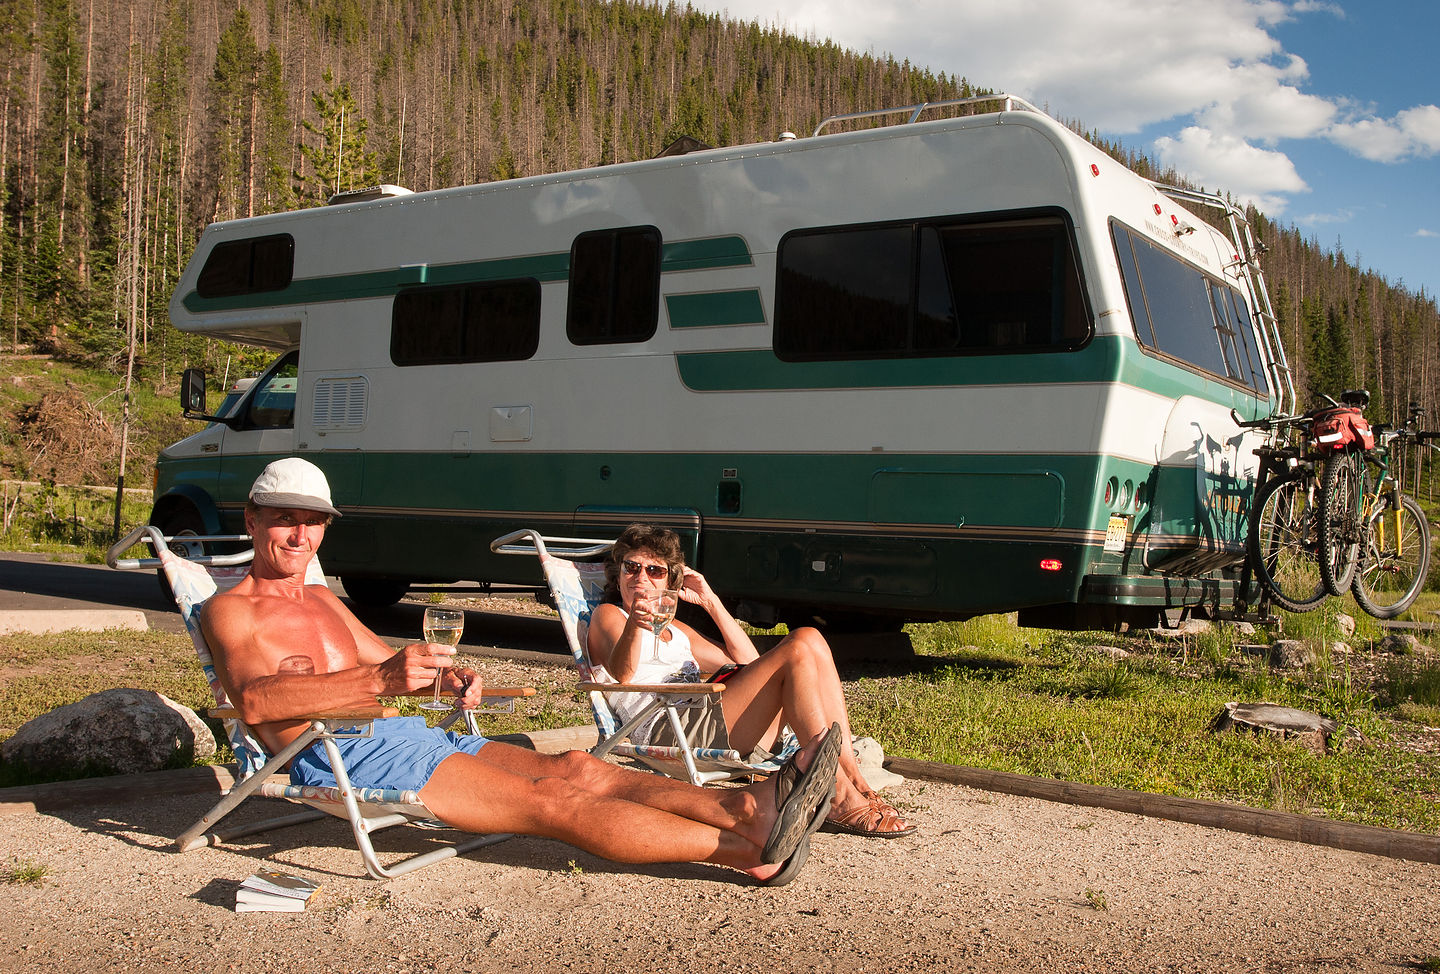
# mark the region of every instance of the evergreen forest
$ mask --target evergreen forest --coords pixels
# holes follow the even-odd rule
[[[203,226],[212,221],[321,204],[335,191],[393,181],[416,191],[647,158],[681,135],[715,146],[769,140],[788,130],[805,136],[827,115],[967,96],[977,92],[968,78],[678,6],[618,0],[0,0],[0,351],[52,354],[167,385],[180,368],[255,354],[177,332],[166,321],[169,296]],[[1440,422],[1436,356],[1440,325],[1435,299],[1252,210],[1250,223],[1269,252],[1264,267],[1303,405],[1352,385],[1373,390],[1372,418],[1395,420],[1415,400]],[[1144,155],[1087,132],[1078,119],[1069,124],[1142,175],[1176,181]]]

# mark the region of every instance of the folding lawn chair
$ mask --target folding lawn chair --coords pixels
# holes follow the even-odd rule
[[[396,825],[411,823],[430,828],[443,828],[413,790],[352,788],[335,740],[370,736],[375,719],[398,715],[395,707],[375,706],[305,715],[310,726],[285,749],[271,755],[230,705],[219,681],[199,621],[200,609],[211,594],[231,588],[245,576],[254,549],[231,555],[182,557],[167,545],[182,547],[191,542],[249,541],[244,535],[167,538],[154,526],[144,525],[110,548],[106,559],[111,568],[134,569],[162,567],[217,703],[208,715],[223,720],[238,766],[236,783],[216,806],[175,841],[181,852],[332,815],[349,821],[368,874],[375,878],[394,878],[429,864],[510,838],[509,834],[477,835],[412,856],[386,868],[379,862],[369,834]],[[284,771],[287,762],[318,740],[324,744],[337,782],[337,787],[302,787],[269,778]],[[221,831],[209,831],[248,797],[257,796],[286,799],[312,806],[308,809]],[[513,712],[516,697],[533,695],[532,688],[486,688],[485,698],[506,701],[479,711],[453,709],[440,724],[447,729],[463,714],[468,733],[479,734],[474,713]],[[159,558],[123,559],[119,555],[143,540],[156,550]],[[326,584],[317,558],[307,568],[307,583]]]
[[[532,529],[522,529],[493,540],[490,549],[499,554],[538,555],[580,678],[578,689],[587,693],[600,740],[590,753],[602,758],[609,754],[636,758],[657,771],[699,785],[777,771],[800,744],[786,727],[779,752],[761,761],[749,762],[737,750],[691,746],[677,711],[699,705],[705,696],[723,693],[724,684],[709,683],[624,684],[599,681],[586,649],[588,626],[594,609],[603,601],[605,582],[604,564],[572,560],[597,556],[606,553],[613,542],[588,539],[545,537]],[[681,745],[669,746],[634,744],[628,740],[630,732],[648,720],[662,710]],[[653,694],[656,698],[628,721],[620,722],[606,696],[625,693]],[[547,543],[567,555],[562,558],[548,549]]]

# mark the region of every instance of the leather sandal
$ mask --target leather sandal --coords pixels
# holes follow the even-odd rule
[[[848,834],[871,838],[896,838],[911,835],[917,831],[917,826],[906,822],[895,808],[875,794],[869,793],[866,804],[843,813],[832,814],[824,823],[823,829],[828,832]]]

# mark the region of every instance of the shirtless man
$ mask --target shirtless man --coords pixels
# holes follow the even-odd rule
[[[632,863],[702,861],[732,866],[771,886],[792,880],[808,854],[810,833],[820,824],[832,798],[840,734],[833,731],[807,744],[795,762],[770,780],[742,789],[705,790],[680,781],[612,766],[579,750],[551,756],[479,737],[460,736],[425,728],[423,717],[377,720],[372,737],[339,742],[354,786],[413,789],[436,817],[456,828],[477,833],[508,832],[556,838],[605,858]],[[230,591],[210,598],[201,620],[223,687],[242,718],[273,752],[300,735],[308,712],[375,704],[378,697],[421,690],[434,684],[437,669],[449,667],[451,648],[433,644],[411,644],[396,652],[363,625],[326,586],[305,584],[305,573],[332,518],[337,516],[323,472],[306,460],[291,457],[269,464],[252,486],[244,520],[255,545],[251,573]],[[334,784],[324,749],[318,743],[292,761],[291,778],[297,784]],[[450,668],[444,680],[467,706],[479,705],[482,679],[472,670]]]

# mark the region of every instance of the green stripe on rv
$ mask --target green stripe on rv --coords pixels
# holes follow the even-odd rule
[[[710,522],[751,521],[779,529],[803,530],[818,524],[848,526],[885,525],[893,533],[930,533],[988,526],[1019,535],[1103,531],[1107,511],[1089,509],[1105,476],[1141,482],[1152,472],[1148,465],[1095,456],[915,455],[866,453],[851,454],[680,454],[618,453],[572,454],[480,453],[461,454],[367,453],[358,507],[417,515],[459,515],[482,508],[490,512],[573,511],[579,508],[682,508],[696,511]],[[721,504],[731,497],[739,508],[722,514]],[[325,468],[328,456],[320,452],[308,456]]]
[[[1255,415],[1256,401],[1254,394],[1142,353],[1129,338],[1102,335],[1074,352],[955,356],[854,361],[784,362],[769,349],[676,353],[681,380],[693,391],[712,392],[966,386],[1120,382],[1170,398],[1191,395],[1231,404],[1247,417]]]
[[[530,277],[546,283],[568,280],[569,252],[447,264],[416,264],[380,271],[294,280],[283,290],[216,298],[202,298],[194,290],[183,298],[184,307],[193,313],[252,309],[388,296],[404,287],[418,285],[452,285]],[[752,265],[752,259],[745,241],[737,235],[665,244],[662,253],[662,272],[676,272]]]
[[[681,328],[751,324],[765,324],[765,315],[760,293],[753,289],[665,296],[665,300],[671,328]]]

